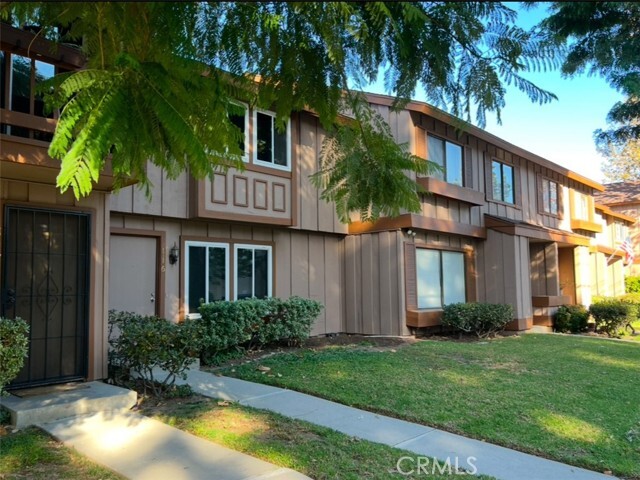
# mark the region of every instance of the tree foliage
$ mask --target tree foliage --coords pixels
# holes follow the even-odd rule
[[[605,175],[607,182],[615,182],[640,181],[640,139],[630,140],[621,145],[613,142],[599,145],[599,152],[606,157],[606,161],[603,166],[603,172]]]
[[[233,100],[241,100],[252,106],[275,109],[281,128],[294,110],[312,109],[328,133],[326,142],[339,152],[329,156],[318,178],[324,189],[323,197],[336,203],[344,220],[349,212],[363,213],[370,219],[405,208],[416,211],[418,186],[400,179],[398,172],[424,170],[423,164],[391,147],[391,134],[364,104],[353,108],[349,85],[359,87],[375,80],[381,68],[389,91],[398,94],[398,108],[422,85],[429,102],[469,121],[475,111],[475,121],[483,127],[488,112],[499,114],[504,105],[505,86],[513,84],[536,102],[547,102],[556,97],[523,78],[522,72],[556,67],[558,45],[539,32],[528,32],[515,25],[516,13],[500,2],[267,2],[29,3],[11,2],[3,4],[2,17],[16,24],[41,25],[41,35],[61,41],[81,41],[88,62],[85,70],[54,78],[56,93],[47,97],[50,108],[63,108],[49,153],[63,162],[57,185],[63,190],[71,187],[77,196],[88,195],[109,157],[117,180],[132,176],[146,183],[145,164],[150,160],[173,176],[187,168],[196,178],[230,166],[241,168],[237,146],[240,133],[227,116]],[[339,122],[345,99],[355,118],[353,122]],[[367,165],[372,174],[386,173],[387,178],[370,178],[362,166]]]
[[[640,4],[636,2],[553,2],[550,7],[551,15],[541,23],[541,27],[552,35],[560,43],[569,42],[569,50],[562,66],[562,72],[569,76],[585,73],[602,75],[612,86],[626,97],[625,101],[616,103],[608,113],[608,120],[612,125],[610,130],[604,131],[600,130],[596,131],[596,141],[603,146],[614,143],[622,146],[628,141],[640,138]]]

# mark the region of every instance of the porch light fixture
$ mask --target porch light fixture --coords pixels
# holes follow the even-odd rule
[[[180,251],[174,241],[174,245],[171,248],[169,252],[169,262],[172,266],[178,262]]]
[[[412,237],[415,237],[417,234],[418,233],[410,229],[409,228],[406,232],[406,234]]]

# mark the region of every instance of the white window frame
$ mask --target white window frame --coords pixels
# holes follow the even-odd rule
[[[228,301],[230,297],[229,266],[230,262],[229,255],[229,244],[225,243],[200,241],[185,241],[184,246],[184,262],[183,266],[184,278],[184,311],[189,313],[189,274],[188,270],[189,266],[189,247],[200,247],[223,248],[225,251],[225,300]],[[205,264],[205,282],[208,286],[209,268],[208,255]],[[200,314],[196,312],[186,314],[187,318],[199,318]],[[204,291],[208,297],[208,288]],[[208,298],[205,299],[205,303],[208,303]]]
[[[574,197],[574,204],[573,206],[575,210],[573,213],[575,218],[580,220],[591,221],[593,217],[591,211],[590,204],[588,196],[580,192],[575,192]]]
[[[244,108],[245,112],[244,118],[245,122],[244,129],[244,153],[241,160],[245,163],[249,162],[250,139],[249,132],[249,105],[244,102],[236,100],[233,100],[229,102],[240,107]]]
[[[268,285],[267,297],[273,297],[273,271],[272,267],[273,259],[273,248],[269,245],[245,244],[234,244],[234,272],[233,276],[234,286],[234,301],[238,301],[238,249],[248,249],[253,251],[253,261],[255,266],[255,250],[263,250],[268,252],[268,270],[267,275]],[[254,266],[253,277],[252,293],[255,294],[255,268]],[[251,298],[253,298],[253,294]]]
[[[276,165],[273,161],[275,142],[274,134],[275,135],[276,128],[275,124],[276,114],[271,111],[254,108],[252,116],[253,126],[253,137],[252,141],[253,159],[253,164],[284,171],[291,171],[291,123],[290,119],[287,120],[286,133],[286,152],[287,166]],[[257,129],[257,114],[260,113],[272,117],[272,163],[257,159],[258,152],[257,145],[258,138]]]

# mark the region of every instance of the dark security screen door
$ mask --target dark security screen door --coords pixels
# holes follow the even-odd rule
[[[2,316],[9,318],[21,317],[30,325],[29,355],[22,370],[12,383],[11,387],[42,385],[86,378],[89,299],[90,214],[8,206],[5,208],[4,255],[2,278]]]

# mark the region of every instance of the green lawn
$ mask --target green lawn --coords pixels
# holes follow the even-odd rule
[[[0,479],[24,479],[47,480],[51,479],[88,480],[116,480],[124,478],[94,463],[58,442],[42,431],[33,427],[0,437]]]
[[[268,376],[257,371],[254,363],[225,370],[224,374],[303,391],[350,405],[421,423],[598,471],[612,470],[614,474],[630,478],[640,478],[640,344],[579,337],[528,334],[481,342],[424,341],[399,349],[395,352],[361,348],[334,348],[315,351],[307,350],[270,357],[260,363],[272,368]]]
[[[196,396],[190,399],[161,402],[160,406],[143,406],[142,413],[153,417],[181,429],[224,446],[262,459],[277,465],[294,469],[316,479],[339,479],[343,480],[380,479],[426,478],[424,472],[419,475],[401,475],[396,469],[398,461],[404,456],[417,457],[413,453],[351,437],[326,428],[315,426],[306,422],[288,419],[279,415],[234,404],[221,406],[214,400]],[[409,461],[400,464],[401,469],[408,471],[412,465]],[[436,478],[461,478],[453,475],[435,475]],[[429,470],[429,478],[434,477]],[[478,478],[491,478],[484,476]]]

